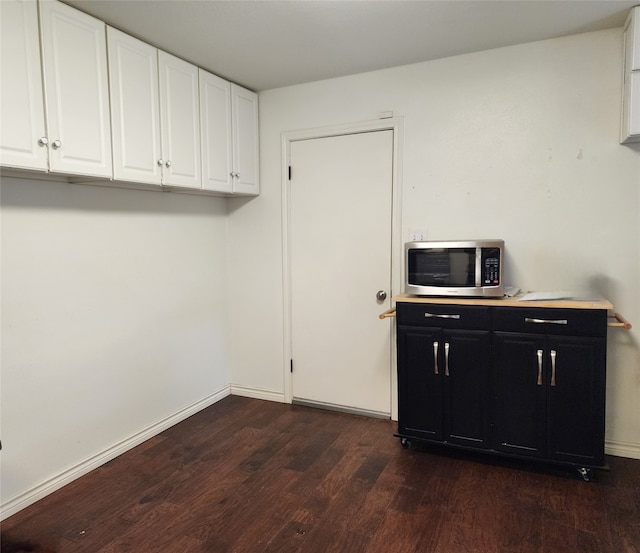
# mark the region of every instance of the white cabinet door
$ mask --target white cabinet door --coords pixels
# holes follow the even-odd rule
[[[107,62],[105,24],[98,20],[60,2],[47,0],[39,3],[43,57],[43,67],[48,126],[50,170],[58,172],[107,177],[112,175]]]
[[[640,7],[635,7],[631,11],[625,25],[624,32],[624,54],[623,89],[620,143],[640,142]]]
[[[208,190],[229,193],[233,191],[232,171],[231,112],[231,84],[227,81],[203,70],[199,71],[202,160],[202,173],[203,189]]]
[[[114,179],[160,185],[162,181],[158,71],[158,49],[109,26],[107,30],[111,108]]]
[[[3,0],[0,4],[0,115],[2,123],[0,131],[0,165],[12,167],[43,170],[47,169],[48,154],[46,144],[39,145],[39,140],[46,138],[43,91],[41,73],[37,5],[34,1],[12,0]]]
[[[233,161],[234,183],[233,191],[240,194],[259,195],[259,163],[258,130],[258,95],[237,85],[231,84],[232,106]]]
[[[200,189],[202,184],[201,179],[199,113],[198,68],[195,66],[165,52],[159,50],[160,96],[160,104],[163,159],[165,163],[163,184],[191,188]]]

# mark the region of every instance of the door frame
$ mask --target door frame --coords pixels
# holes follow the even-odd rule
[[[307,140],[389,130],[393,131],[392,174],[391,192],[392,196],[391,231],[391,288],[388,293],[390,298],[402,291],[401,277],[403,258],[401,217],[402,213],[402,162],[404,123],[402,116],[390,118],[295,131],[283,132],[281,138],[282,163],[281,170],[283,278],[283,304],[284,324],[283,333],[284,343],[283,376],[284,402],[292,403],[293,398],[291,364],[292,354],[291,272],[290,246],[291,208],[288,170],[291,160],[291,146],[293,142]],[[397,360],[394,354],[396,334],[395,325],[389,320],[380,321],[380,324],[391,324],[390,353],[390,390],[391,420],[397,420]]]

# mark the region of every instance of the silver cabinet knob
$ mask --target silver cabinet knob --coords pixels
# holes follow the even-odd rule
[[[167,168],[171,167],[171,161],[169,160],[167,160],[165,164],[165,165]]]
[[[384,301],[387,297],[386,291],[380,290],[376,293],[376,299],[379,301]]]
[[[57,139],[52,142],[52,148],[54,149],[58,149],[62,147],[62,143],[61,140]]]
[[[160,168],[161,167],[164,165],[164,160],[162,159],[158,159],[157,164]]]
[[[231,172],[230,175],[233,178],[238,178],[240,177],[239,173],[235,172]]]
[[[50,143],[49,142],[47,137],[41,137],[38,141],[38,145],[42,147],[46,146]]]

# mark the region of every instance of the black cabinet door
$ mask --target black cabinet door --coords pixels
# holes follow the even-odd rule
[[[442,347],[439,328],[398,326],[397,332],[398,372],[398,425],[400,434],[428,440],[443,441],[443,400],[441,372],[444,368],[438,365],[438,352]]]
[[[490,333],[486,331],[459,331],[452,330],[443,332],[443,340],[445,404],[444,408],[445,440],[455,444],[479,448],[490,448],[489,426],[490,422],[489,412],[490,350]]]
[[[601,338],[578,338],[550,336],[548,340],[547,360],[551,368],[546,381],[547,389],[547,442],[548,456],[552,459],[586,465],[604,465],[605,365],[605,341]]]
[[[546,417],[546,395],[544,362],[545,336],[505,332],[494,332],[494,372],[495,408],[494,449],[501,451],[526,456],[543,457],[546,453],[545,421]]]

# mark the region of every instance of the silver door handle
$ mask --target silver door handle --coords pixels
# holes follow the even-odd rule
[[[542,381],[542,376],[543,354],[543,350],[539,349],[538,351],[537,349],[538,372],[537,379],[537,384],[538,386],[542,386],[543,382]]]
[[[449,356],[450,344],[447,342],[445,342],[445,376],[450,376],[449,369]]]
[[[376,299],[379,301],[384,301],[387,297],[386,291],[380,290],[376,293]]]
[[[430,313],[426,312],[428,313],[424,313],[424,317],[429,318],[454,319],[458,320],[462,317],[458,314],[438,314]]]
[[[541,319],[527,317],[524,319],[526,323],[547,324],[552,324],[567,325],[569,320],[563,319]]]
[[[434,356],[434,374],[437,375],[439,374],[438,363],[438,342],[434,342],[433,344]]]
[[[557,354],[555,350],[551,350],[550,354],[551,356],[552,369],[552,373],[550,385],[554,387],[556,386],[556,356]]]

